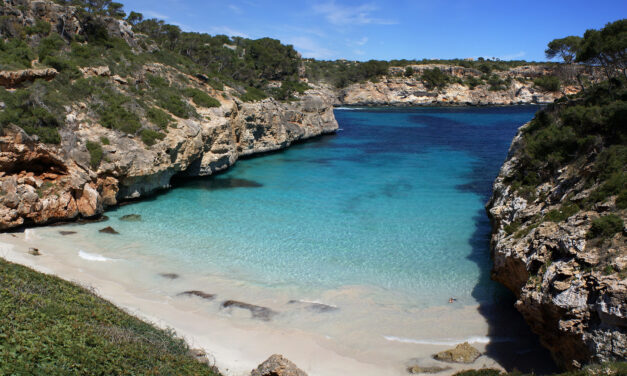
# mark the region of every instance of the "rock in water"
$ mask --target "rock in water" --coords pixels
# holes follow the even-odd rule
[[[428,366],[424,366],[414,365],[407,368],[408,373],[413,374],[433,374],[438,373],[449,370],[452,368],[450,367]]]
[[[137,221],[141,221],[141,215],[137,214],[130,214],[120,217],[120,220],[125,221],[131,221],[135,222]]]
[[[177,295],[180,295],[195,296],[208,300],[212,300],[215,298],[215,294],[212,294],[197,290],[188,290]]]
[[[453,349],[448,350],[435,354],[434,357],[437,360],[449,362],[460,363],[473,363],[477,358],[481,356],[481,353],[467,342],[458,345]]]
[[[104,228],[98,231],[101,233],[114,234],[120,234],[110,226],[109,226]]]
[[[232,300],[228,300],[222,303],[222,308],[226,308],[233,307],[248,310],[251,312],[252,318],[259,319],[265,321],[270,321],[277,313],[269,308]]]
[[[256,369],[251,372],[251,376],[308,376],[305,372],[300,369],[293,363],[279,354],[275,354],[259,365]]]

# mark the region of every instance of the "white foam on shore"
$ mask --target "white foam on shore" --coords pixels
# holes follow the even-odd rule
[[[108,258],[102,255],[89,253],[82,250],[79,250],[78,254],[80,258],[90,261],[105,262],[110,261],[114,261],[114,259]]]
[[[431,345],[454,346],[465,342],[479,344],[486,344],[494,342],[506,342],[513,341],[514,339],[502,337],[475,336],[464,339],[415,339],[392,336],[384,336],[385,339],[389,341],[396,342],[416,344],[425,345]]]
[[[333,109],[338,110],[352,111],[355,110],[362,110],[365,108],[353,107],[336,107]]]

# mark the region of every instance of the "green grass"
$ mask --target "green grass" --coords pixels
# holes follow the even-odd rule
[[[147,117],[149,121],[156,125],[163,130],[167,130],[168,126],[172,126],[176,121],[168,114],[164,111],[158,108],[154,107],[147,110]]]
[[[0,374],[5,375],[217,375],[207,366],[198,362],[190,355],[188,345],[171,331],[159,329],[126,313],[93,293],[77,285],[0,259]]]
[[[267,98],[267,94],[262,90],[254,87],[248,87],[246,93],[243,94],[240,98],[245,102],[250,102],[259,101],[264,99]]]
[[[149,129],[145,129],[140,132],[140,134],[141,138],[145,145],[150,146],[154,145],[157,141],[157,140],[161,140],[165,138],[165,136],[163,133],[159,132]]]
[[[203,107],[209,108],[214,107],[220,107],[221,105],[217,99],[213,98],[206,93],[198,89],[192,88],[185,88],[184,93],[187,97],[192,98],[193,102],[197,105]]]
[[[587,235],[588,238],[591,239],[600,237],[604,238],[608,238],[619,232],[623,230],[624,226],[624,221],[617,215],[613,214],[609,214],[593,220],[592,225]]]

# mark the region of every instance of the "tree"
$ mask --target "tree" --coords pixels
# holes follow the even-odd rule
[[[575,61],[591,65],[601,65],[604,69],[608,79],[612,78],[617,70],[622,70],[624,76],[627,77],[627,19],[622,19],[606,25],[603,29],[599,30],[590,29],[585,32],[583,39],[576,55]]]
[[[143,21],[143,14],[137,12],[131,11],[127,18],[125,19],[133,26]]]
[[[557,39],[552,40],[554,41],[549,42],[548,47],[545,51],[547,59],[553,59],[558,56],[567,64],[572,64],[574,61],[578,50],[582,40],[582,38],[577,36],[568,36],[568,37]]]
[[[127,14],[121,9],[123,8],[123,4],[116,2],[110,2],[107,8],[107,12],[109,16],[120,19],[124,18]]]

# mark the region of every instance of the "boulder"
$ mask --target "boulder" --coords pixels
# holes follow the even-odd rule
[[[457,363],[473,363],[477,358],[481,356],[481,353],[467,342],[458,345],[453,349],[443,351],[434,355],[434,359],[441,361]]]
[[[307,374],[296,366],[295,364],[279,354],[274,354],[252,371],[250,376],[306,376]]]

